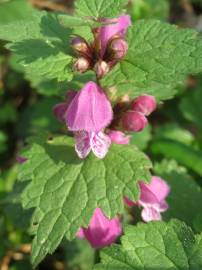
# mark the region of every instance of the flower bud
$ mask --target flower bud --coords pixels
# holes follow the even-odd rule
[[[148,122],[145,116],[141,113],[134,111],[130,111],[126,112],[122,119],[122,125],[125,130],[130,131],[138,132],[143,130],[146,126],[148,123]]]
[[[116,39],[112,39],[111,43],[110,41],[109,50],[109,54],[110,54],[112,58],[117,60],[121,59],[126,55],[128,48],[128,44],[124,39],[120,38],[114,38]]]
[[[72,39],[71,44],[72,47],[75,52],[79,55],[88,56],[90,57],[91,55],[91,51],[87,42],[82,37],[76,36],[76,37]]]
[[[139,112],[145,115],[146,116],[150,115],[156,108],[157,106],[155,97],[150,95],[144,95],[140,96],[133,101],[131,105],[131,109],[135,111]]]
[[[98,78],[102,78],[104,76],[109,72],[110,68],[108,64],[104,61],[99,61],[95,64],[94,69],[94,70]]]
[[[19,164],[22,164],[26,162],[27,160],[28,159],[22,156],[18,156],[17,155],[16,160]]]
[[[84,58],[85,57],[82,57],[78,58],[74,65],[74,70],[79,71],[77,72],[83,73],[87,71],[90,67],[90,63],[89,63],[88,59]]]
[[[79,231],[77,233],[77,237],[80,238],[86,238],[93,248],[101,248],[108,245],[112,244],[121,233],[122,232],[121,223],[118,217],[114,217],[113,219],[108,219],[104,214],[100,208],[96,208],[92,217],[89,225],[88,228],[85,228],[81,227]]]

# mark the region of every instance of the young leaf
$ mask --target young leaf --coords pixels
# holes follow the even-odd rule
[[[184,80],[185,75],[198,73],[202,71],[202,58],[201,54],[202,46],[202,38],[196,31],[185,29],[180,29],[174,26],[154,20],[139,20],[128,30],[128,36],[129,48],[128,53],[124,60],[104,78],[102,84],[106,87],[116,87],[118,95],[122,95],[127,92],[130,96],[135,97],[145,93],[153,95],[159,100],[162,100],[170,98],[177,92],[176,86]]]
[[[150,182],[150,175],[149,170],[151,163],[147,157],[132,146],[127,146],[113,145],[105,159],[99,160],[93,155],[84,160],[80,160],[77,156],[73,147],[72,139],[65,137],[60,137],[50,140],[43,136],[45,138],[38,138],[33,144],[32,148],[22,155],[28,159],[21,167],[19,178],[21,181],[32,180],[22,194],[22,202],[25,209],[36,208],[32,220],[33,227],[35,227],[36,235],[33,242],[32,255],[32,261],[35,266],[49,253],[53,252],[66,234],[69,239],[74,239],[76,233],[81,226],[88,226],[91,217],[96,207],[100,207],[109,218],[113,217],[118,213],[123,212],[123,197],[126,196],[134,200],[138,198],[139,191],[136,184],[140,179],[146,182]]]
[[[70,65],[72,58],[69,54],[68,47],[69,39],[71,32],[61,26],[58,20],[58,14],[43,12],[34,12],[32,18],[28,21],[19,21],[5,25],[2,25],[0,29],[0,38],[10,42],[7,47],[15,53],[19,63],[24,67],[27,73],[40,78],[47,79],[57,79],[58,81],[71,80],[72,78],[72,73]]]
[[[77,0],[75,3],[76,11],[76,15],[77,15],[81,17],[88,17],[96,19],[101,18],[111,18],[116,17],[123,13],[123,9],[125,5],[126,6],[128,1],[124,0],[115,0],[117,1],[111,0],[84,0],[86,1],[81,0]]]
[[[167,224],[163,222],[153,222],[146,224],[139,224],[136,226],[128,226],[125,231],[125,235],[121,238],[122,245],[115,245],[110,248],[105,249],[101,252],[102,262],[93,268],[96,270],[131,270],[135,269],[142,270],[155,270],[159,269],[168,270],[194,270],[202,268],[202,235],[195,236],[190,228],[175,219]]]

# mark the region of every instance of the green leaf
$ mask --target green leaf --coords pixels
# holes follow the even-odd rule
[[[141,20],[136,22],[133,26],[129,28],[127,37],[129,45],[128,53],[124,60],[113,69],[103,80],[102,84],[106,87],[116,87],[118,96],[128,93],[132,98],[142,94],[150,94],[155,96],[159,100],[163,100],[171,98],[178,90],[175,88],[184,81],[185,74],[194,74],[202,72],[202,58],[201,54],[202,46],[202,38],[196,31],[185,29],[180,29],[174,26],[154,20]]]
[[[76,15],[80,16],[81,17],[88,17],[96,19],[103,18],[111,18],[116,17],[123,13],[123,9],[125,5],[126,6],[128,1],[126,0],[115,0],[117,1],[111,0],[84,0],[86,1],[80,0],[75,1]]]
[[[25,69],[26,73],[39,78],[46,79],[57,79],[58,81],[71,80],[73,75],[72,74],[71,66],[72,58],[69,54],[69,50],[68,45],[71,32],[61,26],[58,20],[58,14],[54,13],[40,12],[34,12],[32,18],[28,21],[19,21],[1,26],[0,31],[0,38],[12,42],[6,46],[15,53],[18,61]]]
[[[58,18],[61,25],[65,27],[71,28],[85,26],[94,27],[98,27],[103,24],[98,22],[91,20],[93,19],[85,19],[80,17],[68,15],[66,14],[64,15],[59,15]]]
[[[194,150],[193,147],[184,144],[175,140],[169,139],[160,139],[155,141],[154,141],[151,146],[152,152],[155,154],[160,154],[168,158],[174,159],[181,164],[184,165],[197,173],[201,176],[202,176],[202,166],[201,168],[202,160],[202,151],[198,150]]]
[[[194,219],[193,223],[194,229],[198,232],[202,232],[202,213],[200,212]]]
[[[163,222],[153,222],[146,224],[140,224],[136,226],[128,226],[125,230],[125,235],[121,238],[122,245],[115,245],[110,248],[105,249],[101,252],[102,262],[93,268],[96,270],[155,270],[159,269],[168,270],[196,270],[202,268],[202,235],[194,235],[191,229],[184,224],[176,220],[177,221],[172,221],[167,224]]]
[[[27,0],[14,0],[10,1],[3,1],[2,4],[0,0],[0,24],[10,23],[11,22],[19,20],[30,20],[30,17],[34,9],[31,5]]]
[[[19,121],[17,128],[17,131],[20,136],[21,137],[25,138],[29,135],[37,134],[41,131],[45,130],[46,131],[52,132],[56,132],[60,130],[61,126],[61,124],[55,117],[52,110],[55,105],[61,101],[62,100],[55,98],[51,97],[47,97],[39,100],[36,100],[35,104],[33,104],[30,106],[25,108],[23,112],[21,113]]]
[[[157,129],[156,127],[155,131],[154,140],[161,139],[170,139],[175,140],[187,145],[193,145],[194,141],[194,135],[188,130],[181,127],[176,123],[170,123],[159,126]]]
[[[169,16],[169,4],[168,0],[132,0],[130,5],[129,6],[128,11],[131,15],[133,20],[135,21],[139,19],[145,19],[145,18],[149,19],[154,18],[152,19],[157,19],[166,20]]]
[[[202,108],[201,104],[202,96],[202,91],[201,86],[193,90],[188,92],[188,94],[183,97],[180,104],[180,109],[182,113],[185,118],[186,119],[196,125],[199,130],[202,130],[202,120],[201,122],[202,114]]]
[[[64,241],[63,247],[65,251],[65,261],[66,261],[69,268],[69,269],[76,270],[76,269],[83,270],[87,270],[92,269],[92,268],[94,264],[95,254],[96,250],[92,249],[88,242],[84,240],[82,242],[81,239],[74,239],[76,240],[70,242]]]
[[[163,220],[168,220],[172,218],[177,218],[184,222],[193,228],[195,228],[195,220],[201,212],[199,205],[202,205],[202,192],[200,187],[192,177],[187,173],[185,168],[179,166],[174,160],[169,161],[165,159],[163,162],[155,164],[154,170],[156,175],[160,176],[167,181],[170,187],[171,187],[171,191],[167,199],[169,207],[167,211],[163,215]]]
[[[127,196],[131,199],[136,200],[139,194],[139,190],[136,184],[139,179],[149,182],[151,177],[149,171],[151,164],[148,158],[134,147],[129,146],[113,145],[105,159],[99,160],[92,153],[86,160],[80,160],[77,156],[74,149],[72,139],[65,137],[60,137],[48,140],[45,135],[33,142],[32,148],[22,155],[29,159],[21,167],[19,178],[21,181],[32,180],[28,185],[22,195],[23,206],[27,209],[32,208],[36,208],[32,220],[33,227],[35,227],[36,235],[33,242],[32,253],[32,261],[35,266],[49,253],[53,252],[66,234],[69,239],[74,239],[76,233],[81,226],[88,226],[91,217],[96,207],[100,207],[109,218],[113,217],[118,213],[123,212],[123,196]]]
[[[7,143],[8,137],[7,139],[7,134],[2,131],[0,131],[0,153],[6,152],[4,151],[7,150]]]

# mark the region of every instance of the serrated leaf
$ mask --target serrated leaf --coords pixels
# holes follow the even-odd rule
[[[136,226],[128,226],[125,231],[125,235],[121,239],[122,245],[114,245],[113,247],[105,249],[101,252],[102,262],[93,268],[96,270],[161,270],[159,269],[168,270],[198,270],[202,268],[202,235],[198,236],[195,236],[190,228],[183,223],[176,220],[168,223],[160,222],[152,222],[148,224],[139,224]]]
[[[96,19],[101,18],[111,18],[116,17],[123,13],[123,7],[127,5],[127,1],[125,0],[115,0],[117,1],[111,0],[84,0],[86,1],[80,0],[75,1],[76,15],[77,15],[81,17],[88,17]]]
[[[112,217],[123,211],[123,195],[135,200],[138,198],[139,192],[138,187],[134,184],[141,180],[148,182],[150,181],[150,174],[148,170],[151,166],[149,159],[142,153],[133,147],[116,145],[112,146],[108,154],[104,160],[99,160],[93,155],[84,160],[80,160],[77,156],[73,147],[72,139],[65,137],[59,137],[49,141],[46,137],[33,142],[32,148],[22,155],[27,157],[28,161],[21,166],[21,171],[18,178],[22,181],[32,180],[28,185],[22,195],[22,200],[23,204],[26,209],[35,208],[32,222],[36,229],[36,235],[33,242],[32,257],[32,261],[34,265],[38,264],[48,253],[52,253],[66,234],[70,240],[74,238],[76,233],[81,226],[87,226],[95,208],[100,207],[108,217]]]
[[[98,27],[103,24],[98,22],[97,22],[90,19],[84,19],[80,17],[68,15],[64,14],[66,15],[59,15],[58,18],[61,25],[65,27],[71,28],[85,26],[94,27]]]
[[[15,53],[18,61],[25,69],[26,73],[39,78],[48,79],[57,79],[58,81],[71,80],[73,76],[70,64],[72,62],[72,58],[69,54],[68,43],[69,45],[69,39],[71,32],[61,26],[58,20],[58,14],[54,13],[40,12],[34,12],[32,18],[28,21],[19,21],[5,25],[2,25],[0,29],[0,38],[11,42],[6,46]]]
[[[128,54],[123,61],[105,77],[102,83],[104,87],[117,87],[117,95],[122,95],[127,92],[132,98],[142,94],[150,94],[155,96],[158,100],[162,100],[170,98],[177,93],[176,86],[182,83],[186,74],[194,74],[202,72],[202,58],[201,54],[202,46],[202,38],[197,32],[189,29],[180,29],[174,26],[155,20],[141,20],[136,22],[133,26],[129,28],[127,37],[129,44]]]

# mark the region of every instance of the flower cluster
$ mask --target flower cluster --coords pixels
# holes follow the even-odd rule
[[[118,111],[119,104],[114,104],[113,109],[106,93],[99,85],[99,79],[105,75],[126,55],[128,48],[128,44],[124,38],[127,30],[131,23],[130,17],[127,14],[116,19],[101,19],[100,23],[105,25],[93,30],[94,38],[93,42],[89,43],[83,38],[79,36],[74,37],[71,43],[72,47],[78,58],[74,66],[76,70],[83,72],[89,69],[96,71],[97,83],[89,81],[79,92],[69,91],[66,97],[66,101],[55,106],[54,111],[55,116],[61,121],[65,122],[69,131],[73,132],[75,139],[75,149],[79,157],[83,159],[92,151],[97,157],[101,159],[105,157],[112,142],[120,144],[128,144],[130,139],[129,135],[126,135],[122,132],[136,132],[140,131],[146,126],[148,122],[146,117],[156,108],[156,102],[154,97],[146,95],[141,96],[131,102]]]
[[[127,96],[122,98],[122,101],[118,100],[112,105],[106,93],[100,85],[100,79],[104,77],[126,54],[128,49],[128,45],[125,39],[126,32],[131,23],[130,16],[125,16],[121,16],[117,19],[101,19],[100,22],[102,26],[93,30],[94,40],[90,43],[80,36],[75,36],[72,40],[71,45],[77,58],[74,64],[74,69],[79,72],[83,73],[90,69],[95,72],[97,81],[96,83],[91,81],[85,84],[80,91],[69,91],[66,96],[65,102],[56,105],[53,110],[57,119],[65,123],[68,129],[73,135],[75,139],[75,150],[79,157],[84,160],[91,151],[100,159],[105,157],[112,142],[118,144],[129,144],[130,140],[130,132],[139,132],[143,130],[149,122],[147,118],[156,108],[156,101],[154,97],[149,95],[142,95],[132,100]],[[165,200],[169,192],[169,187],[164,180],[158,177],[154,176],[150,184],[145,184],[140,181],[139,185],[141,192],[140,198],[136,203],[124,197],[125,203],[129,206],[135,206],[142,207],[142,218],[145,222],[161,219],[161,213],[167,210],[168,206]],[[83,227],[77,232],[77,237],[82,238],[86,238],[94,248],[99,248],[110,244],[115,241],[122,231],[120,218],[117,216],[111,220],[105,216],[100,208],[96,208],[89,225],[87,229]]]
[[[109,72],[113,67],[118,62],[126,55],[128,49],[128,45],[124,38],[127,28],[131,25],[131,21],[129,16],[125,15],[113,20],[107,19],[101,19],[100,23],[105,25],[101,27],[94,29],[93,33],[94,35],[94,40],[92,43],[88,43],[85,39],[79,36],[74,37],[71,43],[73,50],[78,57],[74,65],[74,69],[79,72],[83,73],[91,69],[95,71],[97,78],[101,78]]]

